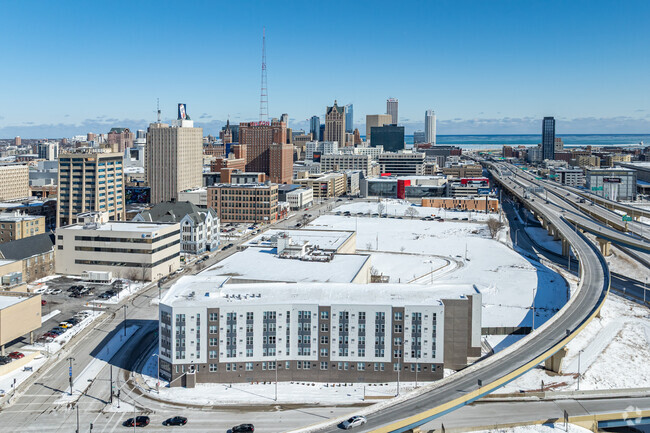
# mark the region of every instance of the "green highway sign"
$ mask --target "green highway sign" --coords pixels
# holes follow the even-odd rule
[[[625,215],[623,216],[622,217],[622,221],[632,221],[633,218],[631,216]]]
[[[594,191],[602,191],[603,189],[603,187],[601,186],[599,187],[593,187],[591,188],[593,192]]]

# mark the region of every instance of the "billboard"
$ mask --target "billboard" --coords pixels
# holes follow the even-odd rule
[[[478,188],[477,191],[478,194],[481,195],[489,195],[491,191],[490,188]]]
[[[621,178],[613,178],[609,177],[611,178],[603,178],[603,182],[610,183],[621,183]]]
[[[178,119],[180,120],[182,119],[183,120],[187,119],[186,108],[186,104],[182,103],[179,103],[178,106]]]
[[[150,203],[150,187],[125,187],[125,191],[126,201],[127,204],[146,204]]]
[[[320,162],[321,160],[322,152],[313,152],[312,162]]]

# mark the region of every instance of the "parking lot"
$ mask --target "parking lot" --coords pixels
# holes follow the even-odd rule
[[[77,313],[84,310],[98,310],[107,308],[102,303],[99,297],[105,291],[113,289],[111,284],[90,283],[79,279],[62,276],[47,281],[33,288],[37,291],[41,291],[47,285],[46,291],[41,294],[42,300],[46,302],[42,305],[41,316],[45,317],[59,309],[60,312],[42,323],[41,327],[33,332],[35,340],[58,325],[61,322],[71,318]],[[24,336],[10,343],[6,347],[6,351],[10,352],[15,351],[20,351],[20,348],[30,343],[28,337]],[[73,286],[82,286],[89,289],[86,293],[77,297],[71,297],[68,289]],[[46,293],[54,290],[54,293]]]

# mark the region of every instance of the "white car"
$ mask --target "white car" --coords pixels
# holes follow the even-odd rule
[[[62,293],[62,290],[60,289],[54,289],[50,291],[51,296],[52,295],[56,295]]]
[[[48,290],[47,286],[43,287],[40,287],[34,290],[34,293],[38,294],[42,294],[46,292]]]
[[[349,429],[363,425],[367,423],[367,419],[363,416],[358,415],[350,418],[342,423],[343,430],[344,429]]]

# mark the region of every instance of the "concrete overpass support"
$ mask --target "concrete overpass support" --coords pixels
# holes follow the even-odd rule
[[[611,242],[603,239],[597,238],[600,248],[602,255],[606,257],[611,255]]]
[[[557,373],[560,373],[563,358],[566,356],[567,350],[564,346],[557,352],[553,355],[545,360],[545,368],[550,371]]]
[[[571,248],[570,244],[566,239],[562,239],[562,255],[566,257],[569,257],[571,253]]]
[[[553,234],[554,240],[556,240],[557,241],[562,239],[560,235],[560,233],[558,229],[554,227],[553,230]]]

